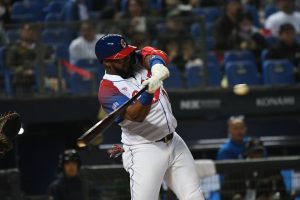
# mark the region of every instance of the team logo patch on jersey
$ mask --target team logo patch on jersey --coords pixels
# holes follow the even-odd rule
[[[122,40],[120,42],[122,47],[124,48],[128,45],[127,44],[124,39],[120,39]]]
[[[127,91],[128,91],[127,88],[128,87],[124,87],[120,90]]]
[[[114,102],[112,106],[112,109],[115,110],[119,107],[119,103],[118,102]]]

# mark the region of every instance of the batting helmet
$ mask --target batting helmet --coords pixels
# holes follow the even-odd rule
[[[80,167],[81,162],[80,158],[76,150],[74,149],[68,149],[64,151],[59,157],[59,168],[62,169],[63,169],[63,166],[66,162],[71,161],[76,162]]]
[[[137,47],[129,45],[128,44],[126,40],[123,36],[115,34],[107,34],[99,39],[96,44],[95,47],[95,53],[98,59],[101,63],[106,59],[121,59],[127,56],[137,48]]]

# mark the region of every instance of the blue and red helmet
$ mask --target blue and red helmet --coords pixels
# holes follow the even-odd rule
[[[99,39],[96,44],[95,47],[95,53],[99,61],[102,62],[106,59],[112,60],[115,59],[121,59],[127,56],[137,48],[137,47],[129,45],[128,44],[126,40],[123,36],[115,34],[107,34]]]

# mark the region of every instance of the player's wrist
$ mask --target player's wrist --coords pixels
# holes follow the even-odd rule
[[[160,57],[155,55],[156,56],[152,56],[151,59],[150,57],[149,64],[151,70],[153,66],[157,64],[160,64],[165,65],[165,64],[164,60]]]
[[[141,104],[145,106],[151,105],[153,97],[153,94],[150,93],[146,91],[147,92],[142,93],[140,98],[138,99]]]

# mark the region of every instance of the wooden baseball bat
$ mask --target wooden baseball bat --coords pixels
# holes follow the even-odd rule
[[[82,136],[77,139],[77,145],[80,147],[85,147],[90,142],[97,136],[100,134],[102,134],[107,128],[111,126],[114,121],[129,105],[139,97],[142,93],[146,91],[147,87],[148,86],[146,86],[137,93],[130,99],[127,101],[121,106],[112,112],[103,119],[95,124],[95,125],[85,132]]]

